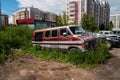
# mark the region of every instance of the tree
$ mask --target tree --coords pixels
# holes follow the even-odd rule
[[[60,14],[57,19],[57,26],[61,26],[62,24],[62,18]]]
[[[95,20],[93,16],[89,16],[85,14],[84,14],[81,19],[81,24],[84,29],[88,31],[92,31],[93,32],[97,29],[96,26]]]
[[[67,24],[67,17],[66,12],[63,12],[63,17],[62,15],[63,21],[63,25],[66,26]]]
[[[66,12],[64,12],[58,16],[57,23],[58,26],[64,26],[68,25],[67,22],[67,17]]]
[[[83,29],[88,30],[88,25],[89,27],[88,22],[88,16],[85,14],[84,13],[81,19],[81,24],[83,28]]]
[[[97,28],[96,25],[95,20],[93,16],[90,16],[88,19],[89,29],[88,27],[89,31],[90,31],[94,32]]]
[[[100,30],[105,30],[105,28],[104,24],[100,24],[99,29]]]
[[[108,30],[112,30],[113,26],[114,28],[112,21],[110,21],[108,28]]]

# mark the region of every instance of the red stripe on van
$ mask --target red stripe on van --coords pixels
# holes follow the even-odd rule
[[[62,43],[32,43],[34,44],[38,44],[51,45],[78,45],[76,46],[81,45],[83,44],[78,43],[80,44],[75,43],[77,44],[73,43],[75,44],[69,43],[68,44]]]

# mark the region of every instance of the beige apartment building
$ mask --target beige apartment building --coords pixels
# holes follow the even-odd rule
[[[37,8],[29,7],[26,7],[22,8],[18,10],[15,12],[14,13],[12,17],[13,19],[13,24],[17,25],[18,24],[17,21],[22,20],[24,20],[24,24],[25,24],[25,20],[26,22],[30,22],[26,20],[28,20],[31,19],[31,18],[35,20],[34,22],[37,22],[37,24],[33,23],[33,24],[38,26],[39,25],[41,24],[43,27],[43,25],[48,26],[53,25],[51,24],[55,25],[56,24],[57,16],[55,13],[49,12],[45,12]],[[50,25],[46,25],[49,24],[50,24]]]
[[[115,15],[110,15],[110,22],[111,20],[114,26],[114,28],[120,28],[120,14],[113,14]]]
[[[96,0],[67,0],[67,10],[66,10],[68,18],[68,23],[71,24],[75,24],[73,23],[80,24],[81,19],[83,15],[83,14],[87,14],[88,16],[92,16],[95,18],[96,24],[96,28],[97,26],[99,30],[99,26],[102,24],[104,24],[106,29],[107,29],[109,21],[110,9],[109,3],[107,1],[101,0],[102,1]]]

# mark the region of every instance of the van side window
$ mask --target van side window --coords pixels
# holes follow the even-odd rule
[[[52,37],[57,37],[57,30],[52,30]]]
[[[42,41],[42,38],[43,32],[39,32],[35,33],[35,41]]]
[[[60,28],[60,35],[63,36],[63,33],[67,33],[65,34],[70,35],[70,33],[66,28],[62,28],[61,30]]]
[[[46,31],[45,37],[50,37],[50,31]]]

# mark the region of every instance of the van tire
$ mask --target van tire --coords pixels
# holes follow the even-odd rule
[[[69,49],[69,53],[68,51],[69,54],[74,53],[82,53],[82,51],[80,49],[76,48],[73,48]]]

